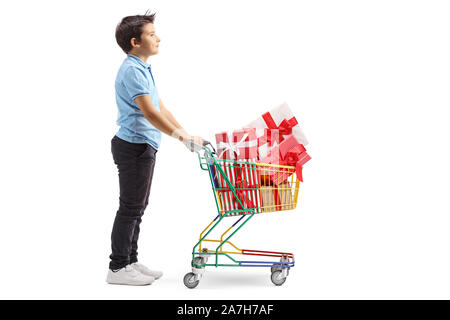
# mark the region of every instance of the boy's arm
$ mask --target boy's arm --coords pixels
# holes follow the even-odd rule
[[[203,141],[200,137],[194,137],[189,135],[179,124],[173,116],[167,109],[160,105],[161,112],[156,109],[153,104],[149,96],[143,95],[135,98],[135,101],[138,106],[146,119],[154,126],[159,130],[181,141],[192,151],[194,150],[191,148],[192,142],[202,145]]]
[[[159,130],[163,132],[168,135],[172,135],[174,131],[178,128],[169,120],[163,112],[159,112],[154,106],[149,96],[145,95],[134,98],[136,103],[147,120],[154,126]]]

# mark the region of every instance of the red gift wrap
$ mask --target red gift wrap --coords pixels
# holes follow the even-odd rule
[[[282,137],[280,135],[280,131],[277,129],[272,129],[264,128],[263,131],[263,135],[262,135],[257,138],[258,146],[258,159],[262,159],[266,157],[272,148],[276,147],[280,142]]]
[[[219,196],[224,210],[242,210],[248,208],[257,208],[259,199],[257,192],[257,188],[259,184],[259,179],[257,171],[254,165],[222,161],[218,161],[226,175],[235,189],[236,197],[227,183],[221,175],[218,180]],[[252,128],[246,128],[235,130],[231,133],[224,132],[216,134],[217,152],[219,158],[229,160],[256,161],[258,152],[257,147],[256,129]],[[243,206],[239,205],[239,199]]]
[[[259,192],[260,182],[259,173],[254,164],[240,164],[238,165],[234,164],[231,166],[229,165],[221,166],[233,186],[235,190],[236,196],[234,195],[232,190],[226,182],[222,175],[219,174],[218,179],[218,191],[222,206],[222,210],[228,211],[233,210],[242,210],[254,208],[259,208],[260,198]],[[238,213],[234,213],[231,215],[243,214],[249,212],[240,212]]]
[[[233,160],[255,160],[257,157],[258,148],[257,144],[256,129],[254,128],[246,128],[242,129],[234,130],[231,134],[227,132],[216,133],[217,154],[220,159]]]
[[[250,160],[257,158],[257,152],[258,148],[257,144],[256,129],[254,128],[243,128],[245,129],[236,130],[232,132],[234,149],[236,154],[236,159],[241,160],[247,159]]]
[[[302,176],[302,168],[305,163],[311,159],[303,145],[299,143],[295,137],[291,135],[280,143],[280,145],[272,149],[267,157],[261,160],[262,163],[276,164],[295,167],[295,170],[283,169],[279,171],[269,169],[265,171],[273,183],[277,185],[284,183],[290,175],[296,172],[297,178],[301,181],[303,181]]]

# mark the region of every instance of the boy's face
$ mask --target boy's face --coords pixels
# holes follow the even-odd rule
[[[148,23],[142,27],[141,41],[133,38],[132,43],[133,48],[132,51],[145,56],[149,56],[156,55],[159,51],[159,46],[160,38],[156,35],[154,25],[153,23]]]

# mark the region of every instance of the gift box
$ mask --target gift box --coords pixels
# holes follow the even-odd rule
[[[306,145],[308,144],[306,137],[301,129],[299,124],[296,118],[287,104],[288,103],[284,103],[279,106],[275,108],[270,111],[263,114],[262,116],[245,126],[247,128],[256,128],[256,133],[258,138],[262,137],[265,133],[264,130],[265,128],[274,130],[275,129],[279,130],[280,142],[292,134],[301,144]],[[260,159],[264,158],[264,155],[259,158]]]
[[[220,159],[233,160],[236,158],[235,152],[232,143],[232,137],[230,133],[226,132],[216,133],[216,140],[217,154]]]
[[[256,169],[247,164],[222,161],[218,160],[221,167],[232,184],[236,189],[235,191],[239,199],[243,205],[242,207],[221,174],[217,182],[219,190],[219,198],[222,204],[223,210],[239,210],[247,208],[256,208],[259,200],[258,196],[254,190],[259,183],[259,178],[256,177]],[[257,146],[256,129],[253,128],[237,129],[230,133],[224,132],[216,134],[217,152],[219,158],[226,160],[247,160],[252,161],[257,159]]]
[[[294,209],[293,202],[293,197],[290,183],[286,182],[277,186],[260,186],[261,202],[261,212],[272,212],[286,210]]]
[[[256,129],[254,128],[245,128],[243,129],[234,130],[231,134],[227,132],[216,133],[216,137],[217,153],[220,159],[233,160],[241,160],[246,159],[253,160],[257,158],[258,148],[257,144]]]
[[[282,208],[282,210],[289,210],[294,209],[293,196],[291,183],[287,182],[286,183],[280,184],[277,189],[275,189],[278,194]]]
[[[248,209],[254,209],[258,207],[257,199],[256,194],[257,186],[251,184],[245,180],[241,180],[236,183],[235,187],[235,191],[238,197],[234,197],[234,202],[235,208],[239,210]],[[250,213],[249,211],[244,213]]]
[[[278,129],[270,129],[266,128],[262,129],[263,134],[257,138],[258,150],[258,159],[262,159],[266,157],[272,148],[273,148],[279,145],[281,139],[280,132]],[[254,133],[258,132],[257,128]]]
[[[234,196],[229,186],[224,177],[216,167],[215,169],[216,175],[216,179],[215,186],[219,197],[219,201],[221,205],[223,211],[235,210],[236,208],[234,200]],[[223,163],[219,162],[218,164],[232,185],[235,180],[235,176],[233,167],[230,163],[223,161]]]
[[[256,132],[256,128],[246,128],[242,129],[236,130],[232,133],[234,149],[236,154],[236,160],[253,160],[257,159],[258,150]]]
[[[269,176],[271,181],[276,185],[279,185],[285,182],[289,176],[296,172],[297,178],[301,181],[303,181],[302,176],[302,166],[312,158],[306,153],[306,150],[302,144],[298,142],[296,138],[292,135],[285,139],[277,146],[271,150],[265,158],[260,160],[260,162],[264,163],[295,167],[295,169],[287,168],[267,167],[263,169],[261,175],[265,177]]]
[[[258,190],[260,185],[260,177],[255,164],[241,164],[227,163],[223,164],[219,164],[235,190],[235,195],[223,176],[218,171],[216,187],[222,209],[226,211],[235,210],[244,210],[248,208],[258,208],[260,203],[260,199]],[[240,212],[238,213],[233,213],[232,215],[242,214],[250,212]]]

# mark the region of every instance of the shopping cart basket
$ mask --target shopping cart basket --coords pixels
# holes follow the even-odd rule
[[[242,250],[229,241],[253,216],[262,213],[288,210],[296,208],[300,182],[295,176],[295,167],[251,162],[219,159],[210,143],[205,142],[203,147],[196,150],[198,155],[201,169],[208,172],[210,178],[218,214],[200,234],[199,240],[195,245],[192,252],[191,271],[184,276],[184,284],[189,288],[196,288],[207,266],[266,267],[271,267],[271,281],[276,285],[281,285],[285,282],[291,268],[295,263],[293,253],[243,249]],[[236,221],[217,239],[208,239],[208,235],[227,217],[234,217]],[[242,255],[262,257],[266,260],[237,260],[234,255]],[[225,250],[225,246],[230,249]]]

